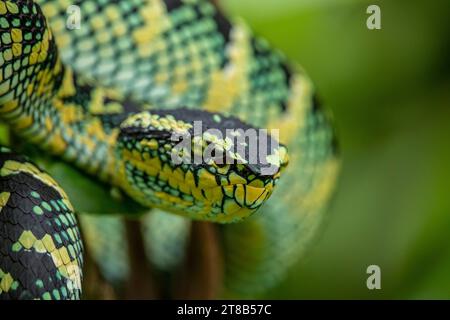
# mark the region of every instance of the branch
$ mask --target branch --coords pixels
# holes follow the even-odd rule
[[[175,277],[175,282],[176,286],[174,294],[175,298],[182,299],[217,299],[220,294],[222,289],[223,271],[223,259],[219,236],[217,226],[211,223],[193,221],[191,229],[190,241],[189,243],[184,264],[181,269]]]
[[[161,289],[154,271],[148,262],[144,253],[145,251],[143,237],[142,237],[140,221],[132,219],[125,219],[129,257],[130,269],[131,274],[125,289],[125,299],[159,299],[161,296]]]

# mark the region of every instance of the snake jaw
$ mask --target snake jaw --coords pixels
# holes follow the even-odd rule
[[[234,173],[221,181],[228,181],[228,183],[220,185],[208,178],[211,174],[204,169],[195,172],[187,171],[182,178],[179,171],[169,172],[169,165],[164,165],[162,171],[160,165],[155,165],[159,160],[147,158],[146,162],[135,152],[124,151],[123,156],[126,160],[123,165],[127,173],[125,182],[122,186],[128,194],[146,206],[162,208],[170,212],[194,219],[222,223],[239,222],[255,213],[269,198],[279,177],[279,173],[272,178],[258,179],[248,182]],[[155,180],[157,176],[160,180],[155,184],[150,182]]]
[[[270,197],[273,191],[273,184],[271,183],[264,187],[253,187],[249,185],[244,185],[240,184],[236,185],[223,186],[224,194],[231,196],[223,200],[221,204],[222,212],[214,218],[221,223],[228,223],[240,221],[254,214]]]

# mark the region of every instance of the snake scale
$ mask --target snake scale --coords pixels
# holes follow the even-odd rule
[[[313,85],[304,71],[298,66],[288,63],[283,55],[270,47],[265,40],[255,37],[243,21],[226,17],[215,5],[203,0],[72,0],[0,0],[0,117],[20,139],[82,170],[93,178],[119,188],[137,202],[156,211],[152,236],[154,250],[171,233],[186,230],[177,226],[169,213],[175,213],[186,218],[221,223],[220,231],[225,263],[223,296],[236,297],[254,296],[277,284],[299,257],[319,226],[338,173],[339,161],[334,131],[329,111],[318,103]],[[81,295],[83,248],[73,207],[64,191],[52,178],[26,158],[2,147],[0,156],[0,299],[78,299]],[[258,137],[272,143],[266,150],[269,155],[253,164],[248,161],[249,154],[236,151],[233,141],[220,135],[231,131],[237,136],[251,128],[279,129],[279,137],[274,137],[267,131]],[[222,163],[215,158],[208,162],[175,164],[172,157],[177,141],[171,139],[174,132],[194,136],[190,143],[194,154],[204,152],[211,144],[234,159],[233,163]],[[80,27],[72,30],[67,28],[68,8],[79,8]],[[200,120],[204,130],[215,129],[219,134],[194,134],[195,122]],[[269,174],[262,174],[269,164],[274,170]]]

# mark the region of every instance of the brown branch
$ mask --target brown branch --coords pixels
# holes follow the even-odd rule
[[[141,231],[140,220],[126,219],[125,224],[126,228],[129,257],[130,271],[131,273],[125,288],[125,299],[159,299],[161,296],[161,289],[153,269],[146,259],[143,237]]]
[[[223,268],[223,259],[217,225],[205,222],[192,222],[190,239],[184,264],[181,269],[175,277],[174,297],[180,299],[217,299],[222,291]]]
[[[95,299],[96,300],[114,300],[118,297],[116,292],[112,285],[109,284],[103,277],[97,265],[88,252],[85,246],[84,254],[83,283],[83,288],[82,299],[89,300]]]

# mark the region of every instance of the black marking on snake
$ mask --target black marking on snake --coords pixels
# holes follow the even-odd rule
[[[178,8],[183,6],[184,5],[182,1],[180,0],[164,0],[164,2],[166,6],[167,11],[170,12]]]
[[[100,120],[105,131],[105,132],[109,133],[114,129],[118,127],[127,117],[130,114],[124,113],[120,113],[116,114],[100,114],[96,115]]]
[[[232,26],[229,20],[218,10],[216,10],[216,12],[214,16],[214,21],[215,19],[218,29],[218,31],[221,33],[225,40],[225,43],[228,43],[230,39],[230,34]]]
[[[63,278],[57,278],[56,273],[48,272],[52,269],[53,263],[52,258],[48,255],[39,254],[37,251],[30,251],[18,257],[12,257],[11,253],[3,257],[1,263],[0,268],[4,269],[7,273],[11,274],[12,278],[19,282],[19,288],[16,290],[12,290],[0,294],[0,300],[30,300],[41,296],[51,288],[63,287],[67,286],[67,280]],[[38,279],[42,280],[42,289],[33,283]],[[12,245],[12,242],[8,239],[2,239],[2,242],[6,245]]]
[[[73,103],[80,106],[85,110],[88,110],[89,105],[94,87],[91,85],[87,83],[80,81],[79,77],[77,77],[74,73],[73,78],[73,82],[76,89],[75,89],[77,93],[71,96],[65,97],[61,100],[65,103]]]
[[[270,62],[269,66],[265,68],[260,68],[257,72],[253,72],[252,77],[257,78],[266,77],[267,73],[271,72],[270,68],[280,68],[284,74],[285,78],[285,82],[286,90],[290,88],[292,76],[292,72],[284,59],[279,55],[275,54],[271,47],[267,44],[261,39],[255,37],[251,39],[251,46],[253,53],[254,58],[261,61],[266,60],[272,60],[275,56],[276,60],[275,62]],[[283,101],[279,101],[281,108],[283,112],[287,110],[287,104],[288,96]],[[266,88],[269,90],[272,88]]]
[[[103,102],[107,104],[115,102],[119,102],[124,109],[119,113],[115,113],[95,114],[100,120],[102,124],[105,131],[109,133],[112,130],[119,127],[122,122],[133,113],[137,113],[142,111],[142,105],[136,102],[130,98],[126,98],[122,101],[119,101],[106,97]]]
[[[321,112],[323,108],[322,105],[321,100],[317,93],[314,93],[312,96],[312,109],[314,113]]]
[[[51,288],[60,288],[67,287],[67,279],[58,275],[57,269],[50,255],[46,253],[38,253],[35,249],[27,250],[22,249],[18,251],[10,250],[19,239],[23,231],[31,231],[37,239],[41,239],[46,235],[50,235],[54,239],[53,235],[66,231],[70,226],[56,223],[57,216],[69,212],[61,208],[58,212],[54,207],[50,212],[44,208],[42,215],[33,213],[33,207],[39,205],[44,201],[49,202],[61,199],[61,195],[54,189],[28,173],[20,172],[0,177],[0,192],[10,192],[9,200],[0,212],[0,222],[2,226],[0,230],[0,267],[5,273],[9,273],[14,280],[18,282],[18,289],[0,294],[0,299],[29,299],[40,297]],[[7,160],[23,162],[27,159],[12,153],[0,153],[1,166]],[[62,235],[60,242],[54,241],[56,249],[76,244]],[[82,239],[77,229],[73,228],[75,239]],[[36,278],[42,281],[42,286],[35,285]],[[39,198],[32,197],[31,192],[39,193]],[[74,245],[75,254],[81,254]]]
[[[334,122],[330,119],[330,115],[326,112],[325,111],[323,107],[322,101],[319,95],[318,95],[316,91],[312,96],[312,109],[313,113],[322,113],[325,117],[326,119],[329,123]],[[331,126],[332,134],[331,143],[330,141],[331,146],[331,150],[334,155],[338,156],[340,153],[340,147],[339,142],[337,136],[336,126],[334,125],[335,126]]]
[[[212,17],[216,23],[218,30],[222,35],[227,43],[229,42],[231,28],[232,26],[228,19],[224,16],[216,6],[215,7],[214,13]],[[165,5],[168,12],[173,11],[181,7],[188,5],[187,3],[184,3],[180,0],[164,0]],[[197,14],[197,19],[199,20],[205,17],[205,15],[200,8],[200,5],[204,5],[204,3],[199,4],[193,4],[192,6]]]
[[[126,97],[122,103],[124,110],[125,113],[129,113],[142,111],[142,107],[143,103],[141,103],[130,98],[131,97]]]
[[[3,167],[6,161],[11,160],[23,163],[27,162],[30,160],[28,158],[24,156],[13,152],[9,152],[8,148],[0,147],[0,168]]]
[[[217,31],[223,36],[224,42],[222,51],[220,53],[222,56],[222,60],[221,67],[222,69],[228,64],[229,60],[228,56],[224,54],[226,51],[225,49],[230,41],[230,37],[232,26],[230,22],[221,12],[217,7],[214,15],[213,18],[216,23],[217,27]]]
[[[222,13],[217,6],[213,6],[212,15],[207,13],[200,7],[208,4],[212,6],[212,4],[205,2],[190,4],[184,3],[180,0],[164,0],[167,10],[169,13],[178,9],[182,7],[190,6],[195,11],[196,15],[195,21],[201,21],[207,19],[213,21],[216,25],[217,30],[222,36],[224,40],[223,45],[219,48],[217,48],[217,54],[222,55],[221,68],[226,66],[228,62],[228,58],[224,54],[226,45],[229,43],[232,26],[229,20]],[[175,29],[179,30],[183,29],[185,24],[191,24],[191,21],[186,23],[177,25]]]
[[[338,137],[338,133],[336,127],[336,125],[335,125],[331,128],[332,132],[332,135],[330,144],[331,146],[331,153],[337,157],[341,154],[341,148]]]

